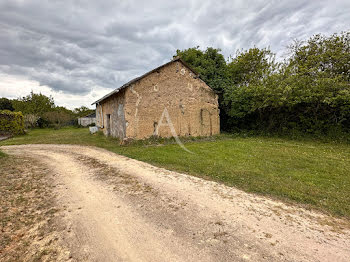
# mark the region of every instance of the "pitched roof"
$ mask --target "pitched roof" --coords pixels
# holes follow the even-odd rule
[[[111,96],[128,87],[133,84],[152,73],[174,62],[179,61],[189,69],[198,77],[199,77],[199,74],[193,69],[184,61],[179,57],[177,57],[172,60],[150,71],[140,76],[135,78],[114,90],[101,98],[93,103],[92,104],[92,105],[97,104],[103,101]]]

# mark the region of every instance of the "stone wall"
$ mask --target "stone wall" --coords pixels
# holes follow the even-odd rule
[[[142,139],[154,136],[169,137],[175,134],[179,136],[208,136],[220,133],[219,113],[217,96],[209,86],[201,80],[188,68],[179,61],[175,61],[167,65],[141,79],[135,83],[97,105],[96,110],[97,126],[103,129],[104,134],[122,138]],[[110,122],[110,126],[108,129],[108,122]]]
[[[99,105],[96,105],[96,125],[101,129],[102,129],[105,135],[114,137],[118,137],[123,140],[126,136],[126,126],[124,105],[125,101],[124,96],[126,90],[122,90],[118,93],[108,98]]]
[[[135,139],[141,139],[149,137],[153,135],[164,137],[168,137],[172,136],[174,132],[179,136],[206,136],[220,134],[219,112],[217,96],[209,86],[204,82],[195,76],[193,72],[179,61],[175,61],[145,77],[125,90],[125,108],[126,130],[126,136]],[[171,124],[174,128],[172,132]]]

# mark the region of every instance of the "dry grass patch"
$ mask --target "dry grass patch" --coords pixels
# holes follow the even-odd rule
[[[59,229],[56,222],[56,214],[58,210],[53,205],[54,203],[51,186],[47,177],[47,170],[38,164],[24,158],[17,158],[8,156],[0,159],[0,261],[64,261],[63,255],[66,251],[59,244],[60,238],[58,233]]]

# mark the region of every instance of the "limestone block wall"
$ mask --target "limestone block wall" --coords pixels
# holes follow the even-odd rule
[[[104,125],[103,122],[103,114],[102,105],[100,104],[96,104],[96,126],[102,129]]]
[[[218,100],[217,96],[210,87],[206,85],[203,81],[196,77],[193,72],[179,61],[176,61],[165,66],[143,78],[129,87],[125,89],[125,97],[124,101],[126,136],[127,138],[142,139],[155,135],[163,137],[168,137],[172,136],[174,131],[178,136],[206,136],[219,134],[220,130]]]
[[[126,136],[126,126],[124,106],[125,102],[125,94],[123,89],[118,93],[108,98],[100,104],[96,104],[96,125],[101,129],[102,129],[105,135],[114,137],[118,137],[123,140]]]

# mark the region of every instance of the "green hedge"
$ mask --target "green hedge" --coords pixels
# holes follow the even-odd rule
[[[24,118],[22,113],[20,112],[13,112],[6,110],[2,110],[4,111],[0,111],[0,134],[9,134],[13,135],[22,134],[24,133]]]

